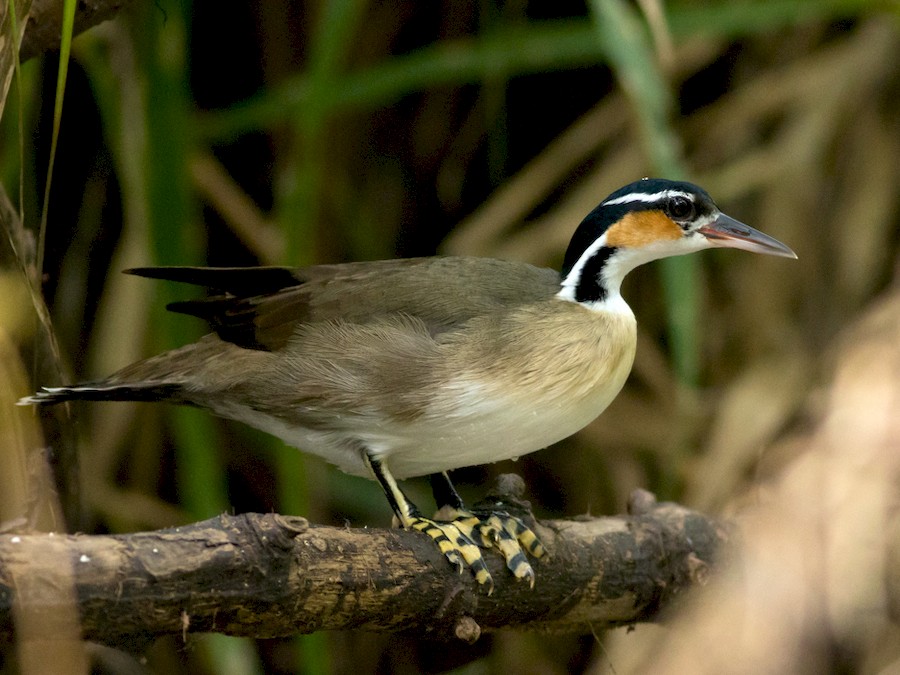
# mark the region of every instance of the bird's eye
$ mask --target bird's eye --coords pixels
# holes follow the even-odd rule
[[[682,221],[691,219],[694,214],[694,205],[691,200],[683,196],[674,196],[668,200],[666,207],[666,212],[668,216],[674,220],[678,220]]]

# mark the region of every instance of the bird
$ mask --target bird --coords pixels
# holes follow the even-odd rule
[[[263,430],[352,474],[378,481],[401,527],[427,534],[457,571],[470,570],[477,583],[493,592],[494,583],[481,550],[498,549],[513,577],[534,586],[535,574],[528,556],[538,559],[547,553],[531,527],[500,505],[486,511],[468,510],[452,484],[448,471],[519,457],[565,439],[596,419],[620,392],[632,367],[636,346],[636,317],[619,292],[623,279],[634,267],[658,259],[720,246],[795,259],[795,253],[781,242],[722,213],[705,190],[685,181],[644,178],[612,192],[584,218],[573,234],[560,271],[489,258],[448,256],[318,265],[309,267],[148,267],[125,270],[131,274],[206,287],[206,297],[171,303],[167,309],[207,320],[213,331],[195,342],[128,365],[105,379],[67,386],[46,387],[18,404],[53,404],[77,399],[99,401],[162,401],[196,406]],[[398,485],[398,480],[429,475],[439,517],[424,517]]]

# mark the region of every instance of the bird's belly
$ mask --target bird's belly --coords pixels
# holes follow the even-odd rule
[[[459,390],[453,398],[456,402],[452,409],[443,406],[413,421],[380,424],[371,419],[347,420],[347,429],[323,431],[291,425],[278,418],[243,407],[230,406],[215,411],[224,416],[239,420],[274,435],[289,445],[318,456],[350,474],[371,477],[362,455],[364,448],[383,459],[394,476],[401,479],[516,458],[548,446],[577,432],[600,415],[619,392],[631,368],[631,355],[627,355],[611,372],[607,372],[597,385],[578,391],[549,391],[541,394],[517,392],[504,393],[489,385],[461,380],[452,385]]]
[[[399,478],[423,475],[464,467],[512,459],[546,447],[570,436],[583,428],[600,415],[618,393],[627,376],[628,369],[622,368],[624,372],[577,398],[527,398],[522,395],[500,395],[474,388],[470,403],[462,406],[458,416],[433,419],[430,424],[413,425],[408,428],[407,442],[395,446],[388,456],[388,463],[393,473]]]
[[[236,420],[275,436],[286,444],[310,454],[318,456],[349,474],[373,478],[363,458],[363,440],[350,429],[344,430],[333,430],[313,429],[290,423],[279,417],[259,411],[244,405],[230,404],[208,405],[217,415]]]
[[[528,409],[508,408],[451,426],[433,426],[427,429],[409,429],[409,436],[403,444],[396,444],[387,454],[387,462],[392,472],[400,479],[454,469],[512,459],[548,446],[577,432],[600,414],[605,406],[598,406],[590,411],[568,411],[564,414]]]

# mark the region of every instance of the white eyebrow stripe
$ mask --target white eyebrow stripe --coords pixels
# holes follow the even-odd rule
[[[603,202],[603,205],[611,205],[622,204],[632,202],[640,202],[651,203],[677,196],[683,197],[689,199],[693,204],[694,200],[694,196],[686,192],[674,190],[666,190],[654,193],[631,193]]]

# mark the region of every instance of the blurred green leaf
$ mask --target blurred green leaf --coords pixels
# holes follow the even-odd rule
[[[593,0],[591,4],[599,43],[611,67],[632,103],[635,118],[638,122],[644,153],[657,174],[672,179],[685,179],[687,172],[681,150],[681,142],[671,123],[674,107],[674,101],[657,59],[646,28],[636,10],[628,3],[618,0]],[[668,316],[668,333],[676,371],[683,382],[695,386],[699,379],[699,358],[701,339],[697,329],[699,305],[698,290],[699,277],[697,259],[691,255],[661,260],[662,280]]]
[[[38,279],[42,277],[42,272],[45,246],[51,187],[58,142],[69,62],[70,57],[76,5],[76,0],[64,0],[63,7],[63,16],[60,49],[51,137],[51,143],[45,185],[40,228],[38,238],[36,262]]]
[[[243,103],[221,111],[203,113],[199,129],[208,139],[227,139],[250,129],[265,129],[290,120],[307,105],[334,110],[369,109],[389,104],[406,94],[445,85],[481,82],[499,76],[507,77],[594,65],[603,62],[605,48],[597,39],[595,27],[589,19],[532,21],[524,25],[506,25],[472,38],[445,40],[404,55],[398,55],[364,69],[342,73],[341,77],[332,76],[329,91],[318,90],[310,83],[311,69],[289,78]],[[675,38],[735,39],[815,20],[831,20],[853,16],[873,6],[870,0],[771,0],[767,2],[678,3],[666,6],[669,25]]]

